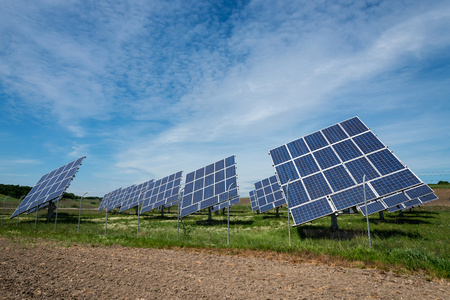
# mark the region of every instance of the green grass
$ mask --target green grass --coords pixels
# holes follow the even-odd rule
[[[365,218],[360,214],[338,216],[339,232],[330,231],[330,217],[326,217],[298,227],[291,228],[292,246],[288,244],[288,231],[286,210],[281,210],[281,215],[278,219],[274,213],[254,214],[248,205],[238,205],[231,208],[230,225],[230,246],[227,245],[227,215],[213,214],[213,223],[207,223],[207,212],[198,213],[181,219],[179,234],[180,238],[177,242],[177,216],[175,208],[161,216],[159,212],[146,213],[140,217],[140,234],[137,238],[137,217],[131,209],[126,214],[108,213],[107,233],[105,236],[105,213],[83,212],[79,235],[77,232],[78,210],[61,209],[58,215],[57,228],[54,232],[54,219],[46,225],[44,211],[38,214],[37,230],[34,229],[35,219],[34,214],[20,216],[20,223],[16,227],[16,219],[10,220],[8,214],[3,220],[3,225],[0,229],[0,235],[9,238],[23,238],[28,241],[38,238],[55,241],[64,245],[85,244],[94,246],[120,244],[125,246],[159,248],[182,247],[268,251],[276,252],[297,257],[311,256],[324,257],[337,261],[345,261],[353,265],[363,267],[375,267],[403,272],[417,272],[433,277],[450,279],[450,209],[446,207],[424,207],[405,212],[403,216],[385,213],[385,221],[379,220],[378,214],[369,217],[372,236],[372,248],[368,248],[368,241]]]
[[[448,184],[428,184],[429,187],[433,189],[450,189],[450,183]]]

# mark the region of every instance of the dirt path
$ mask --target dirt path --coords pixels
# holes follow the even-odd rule
[[[402,276],[377,270],[367,270],[309,264],[295,264],[252,257],[233,256],[154,249],[136,249],[117,246],[109,247],[63,247],[41,241],[34,243],[27,243],[25,247],[22,243],[0,238],[0,299],[196,299],[200,298],[213,299],[299,299],[328,298],[365,299],[370,298],[393,299],[450,299],[450,285],[448,281],[427,281],[421,276]]]

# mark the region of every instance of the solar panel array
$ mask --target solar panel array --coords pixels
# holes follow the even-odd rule
[[[154,209],[160,208],[160,207],[173,204],[174,202],[178,200],[178,196],[180,189],[182,177],[182,171],[178,172],[170,175],[149,184],[147,188],[147,191],[143,193],[141,201],[142,203],[141,213],[144,213]]]
[[[249,193],[251,205],[253,211],[258,211],[259,209],[259,205],[258,201],[256,197],[256,191],[254,190],[250,191]]]
[[[180,208],[180,216],[183,217],[203,209],[214,206],[222,202],[239,197],[237,180],[235,156],[230,156],[230,157],[223,159],[199,169],[193,172],[186,174],[186,181]]]
[[[84,156],[67,164],[44,175],[40,179],[15,210],[11,217],[12,218],[22,213],[41,208],[41,206],[47,205],[49,201],[58,201],[69,186],[85,157]]]
[[[275,175],[260,181],[259,181],[254,184],[255,186],[256,197],[258,202],[258,206],[261,213],[278,207],[286,204],[286,200],[283,194],[277,179],[276,175]]]
[[[372,132],[357,116],[271,150],[270,154],[284,192],[289,180],[289,202],[290,210],[294,220],[295,226],[364,203],[363,188],[363,176],[366,175],[366,193],[368,201],[393,194],[399,191],[404,190],[422,183]]]
[[[433,190],[429,186],[425,184],[420,185],[415,187],[389,196],[382,199],[377,200],[367,204],[367,210],[369,215],[378,212],[383,211],[387,209],[390,211],[392,210],[396,211],[402,209],[407,209],[402,206],[398,205],[404,204],[409,207],[412,206],[416,206],[425,203],[421,200],[424,196],[428,196],[423,199],[427,199],[431,198],[427,195],[433,194]],[[362,212],[365,217],[366,214],[366,209],[364,204],[359,206],[360,211]],[[434,200],[438,199],[436,197]],[[432,200],[428,200],[427,202]]]
[[[154,181],[154,179],[145,182],[137,185],[133,185],[130,193],[128,193],[126,197],[123,199],[120,211],[121,212],[137,206],[142,203],[142,194],[146,191],[147,191],[149,187]]]

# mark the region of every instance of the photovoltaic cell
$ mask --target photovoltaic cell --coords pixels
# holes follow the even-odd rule
[[[422,203],[424,203],[436,200],[439,198],[433,193],[432,194],[428,194],[419,198]]]
[[[401,196],[389,197],[417,186],[422,183],[375,135],[357,116],[342,122],[303,137],[269,151],[282,188],[286,195],[287,186],[289,181],[289,202],[292,215],[297,207],[315,207],[320,203],[327,203],[324,212],[333,213],[352,207],[364,204],[363,179],[365,175],[367,201],[378,201],[370,204],[370,211],[388,207],[383,198],[389,203],[399,203]],[[295,226],[299,225],[308,218],[297,217]]]
[[[278,181],[275,175],[270,177],[259,182],[255,183],[256,196],[258,203],[258,205],[260,212],[265,212],[280,206],[286,204],[286,201],[279,186]]]
[[[183,217],[203,209],[214,206],[229,199],[239,198],[238,191],[235,156],[231,156],[199,169],[186,175],[186,182],[184,191],[181,202],[180,211],[180,216]],[[214,174],[214,181],[211,181],[212,177],[210,175]],[[282,149],[281,152],[276,152],[277,154],[282,153]],[[212,169],[212,165],[214,165],[214,170]]]
[[[84,156],[48,173],[42,176],[15,210],[11,217],[12,218],[18,215],[33,209],[37,209],[51,201],[59,201],[69,186],[85,157]]]

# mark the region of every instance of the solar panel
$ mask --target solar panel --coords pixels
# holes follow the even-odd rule
[[[367,204],[367,211],[368,215],[385,210],[388,207],[385,207],[383,203],[380,201],[374,201],[372,202]],[[363,215],[366,216],[366,205],[360,205],[359,208]]]
[[[128,197],[125,198],[122,203],[121,207],[120,212],[122,212],[131,208],[133,208],[137,206],[143,202],[142,199],[142,193],[143,193],[148,190],[149,185],[154,181],[152,178],[151,180],[137,185],[134,185],[131,192]]]
[[[50,201],[59,201],[62,196],[70,184],[78,170],[82,162],[86,158],[84,156],[71,162],[42,176],[36,184],[19,205],[11,216],[11,218],[35,208],[39,208],[44,204]]]
[[[236,205],[240,203],[240,198],[238,197],[236,198],[230,199],[230,201],[225,201],[221,203],[217,204],[219,205],[214,205],[211,210],[212,212],[220,210],[228,207],[228,203],[230,202],[230,207]]]
[[[425,184],[420,185],[410,189],[408,189],[403,192],[397,193],[384,198],[377,201],[375,201],[380,203],[376,205],[372,203],[367,205],[372,207],[368,211],[369,215],[374,213],[379,212],[391,207],[396,206],[402,203],[405,203],[417,198],[428,195],[433,193],[433,190],[429,186]],[[365,215],[365,205],[360,205],[359,207],[362,213]]]
[[[430,194],[423,196],[419,198],[423,204],[424,203],[425,203],[436,200],[439,198],[433,193],[431,194]]]
[[[225,201],[239,197],[237,180],[235,156],[231,156],[208,165],[193,172],[186,174],[186,181],[180,208],[180,216],[183,217],[198,211],[218,204]],[[230,189],[228,194],[229,187]]]
[[[328,215],[352,207],[360,205],[364,202],[363,177],[366,176],[366,191],[367,201],[378,199],[416,186],[422,183],[420,179],[407,168],[375,135],[357,116],[273,149],[269,152],[282,187],[286,193],[286,187],[289,180],[289,201],[292,214],[296,213],[295,226],[312,219]],[[371,203],[370,207],[375,210],[383,207],[387,207],[384,203],[376,204]],[[321,204],[325,204],[324,210],[317,207]]]
[[[182,171],[179,171],[149,184],[147,191],[143,193],[141,201],[142,203],[141,214],[164,206],[173,204],[178,198],[181,185],[182,175]]]
[[[275,175],[255,183],[255,189],[257,201],[260,212],[265,212],[269,210],[273,209],[286,204],[286,200],[279,185],[276,175]]]
[[[107,210],[108,212],[112,210],[121,206],[122,199],[127,192],[127,189],[129,189],[129,187],[127,188],[119,188],[111,197],[107,206]]]
[[[402,203],[400,204],[399,204],[395,206],[388,208],[388,211],[391,213],[405,209],[405,207],[403,203]]]
[[[250,199],[251,205],[253,211],[258,211],[259,209],[258,202],[256,196],[256,192],[257,191],[253,190],[249,192]]]

